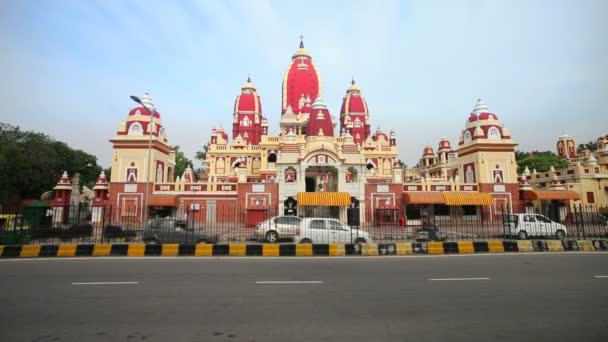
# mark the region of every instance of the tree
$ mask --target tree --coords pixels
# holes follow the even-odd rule
[[[92,187],[101,170],[97,163],[96,157],[80,150],[74,150],[64,143],[55,140],[45,134],[31,131],[24,131],[5,123],[0,123],[0,204],[16,203],[23,199],[40,198],[41,194],[52,189],[63,172],[67,171],[71,177],[76,173],[80,173],[80,184]]]
[[[204,172],[205,170],[205,162],[207,155],[209,146],[207,145],[203,145],[203,147],[201,151],[197,151],[195,155],[195,159],[201,161],[202,165],[200,169],[196,171]]]
[[[516,159],[518,166],[518,174],[522,174],[526,167],[531,171],[535,169],[539,172],[545,172],[549,171],[552,165],[556,169],[563,169],[568,167],[568,162],[565,160],[560,158],[554,153],[550,151],[546,151],[542,152],[536,151],[528,153],[517,151],[516,154]]]
[[[192,161],[185,156],[184,152],[180,150],[180,146],[176,144],[175,149],[175,161],[176,163],[174,172],[175,176],[182,176],[186,168],[191,165]]]
[[[582,151],[586,148],[587,148],[592,152],[596,151],[598,149],[598,145],[597,142],[590,141],[586,144],[579,144],[577,148],[577,153],[582,153]]]

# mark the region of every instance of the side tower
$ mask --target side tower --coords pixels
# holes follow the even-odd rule
[[[556,144],[556,150],[558,157],[568,159],[577,159],[576,145],[574,140],[570,135],[563,133],[559,138]]]
[[[494,205],[511,205],[519,202],[519,194],[517,168],[515,160],[515,148],[518,144],[513,141],[509,130],[503,127],[496,114],[490,112],[485,102],[479,99],[473,111],[470,115],[460,136],[458,149],[459,163],[458,172],[465,183],[477,183],[481,192],[490,193],[494,198]]]
[[[113,145],[111,182],[110,183],[110,202],[113,207],[112,212],[113,218],[121,221],[128,220],[136,222],[143,222],[144,208],[147,195],[150,207],[155,205],[152,193],[156,184],[173,183],[175,163],[175,149],[168,144],[167,132],[162,125],[160,113],[153,109],[153,116],[144,106],[139,106],[130,110],[126,120],[120,123],[116,134],[110,141]],[[146,93],[141,100],[147,108],[155,108],[150,95]]]
[[[245,144],[259,145],[262,133],[262,107],[260,98],[256,91],[255,87],[251,82],[250,76],[248,77],[247,82],[242,86],[240,94],[236,97],[233,116],[233,140],[236,140],[239,136]]]
[[[340,115],[340,130],[351,134],[357,146],[363,144],[371,133],[368,107],[359,87],[355,83],[356,80],[352,79],[350,87],[346,90],[346,94],[343,98]]]

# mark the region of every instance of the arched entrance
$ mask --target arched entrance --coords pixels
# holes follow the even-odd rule
[[[336,192],[338,189],[338,171],[336,167],[330,166],[309,166],[305,171],[306,192]],[[340,207],[336,206],[306,206],[303,213],[305,217],[317,217],[340,218]]]

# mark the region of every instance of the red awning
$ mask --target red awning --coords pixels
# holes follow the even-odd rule
[[[577,192],[573,191],[563,190],[524,190],[522,196],[524,200],[580,200],[580,196]]]
[[[152,196],[150,197],[148,202],[149,206],[153,206],[176,207],[177,205],[177,198],[173,196],[163,196],[155,195],[157,196]]]

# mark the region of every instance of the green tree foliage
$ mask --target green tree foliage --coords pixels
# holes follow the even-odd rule
[[[589,149],[592,152],[596,151],[598,148],[597,142],[590,141],[586,144],[579,144],[577,148],[577,153],[581,153],[585,148],[585,147]]]
[[[195,159],[201,162],[202,164],[201,168],[196,171],[203,172],[204,172],[205,168],[205,162],[208,150],[208,145],[203,145],[203,147],[201,151],[197,151],[195,155]]]
[[[191,165],[192,161],[185,156],[184,152],[180,150],[180,146],[176,144],[175,149],[175,153],[176,157],[175,159],[176,163],[174,173],[175,177],[179,176],[181,177],[188,166]]]
[[[556,170],[561,169],[568,167],[568,162],[563,159],[559,158],[556,154],[550,151],[538,152],[540,151],[526,152],[517,151],[515,155],[518,166],[518,174],[522,174],[526,167],[527,166],[531,172],[534,168],[539,172],[546,172],[550,170],[553,165]]]
[[[95,180],[101,171],[101,167],[97,165],[97,158],[83,151],[70,148],[67,144],[57,141],[45,134],[31,131],[23,131],[6,123],[0,123],[0,203],[14,203],[23,199],[40,198],[42,193],[51,190],[56,184],[63,171],[68,171],[70,178],[76,173],[80,173],[80,185],[94,186]]]

